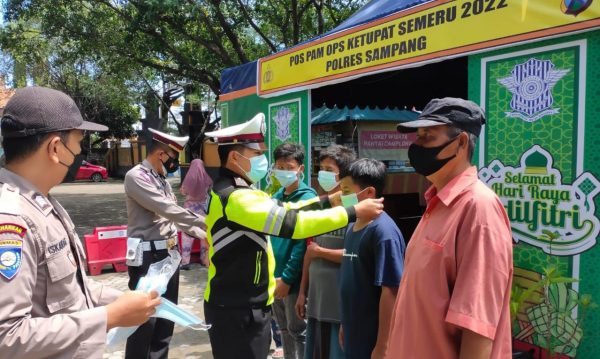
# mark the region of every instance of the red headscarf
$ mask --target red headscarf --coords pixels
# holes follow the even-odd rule
[[[202,160],[198,159],[194,159],[191,163],[188,171],[181,186],[181,193],[186,195],[186,201],[195,201],[204,202],[206,199],[208,190],[212,185],[212,180],[206,171]]]

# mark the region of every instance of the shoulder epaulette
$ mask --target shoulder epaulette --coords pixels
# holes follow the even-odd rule
[[[10,186],[8,184],[4,183],[0,192],[0,213],[4,214],[19,215],[20,213],[20,193],[19,188]]]

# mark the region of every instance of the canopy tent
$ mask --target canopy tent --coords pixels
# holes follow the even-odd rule
[[[252,94],[268,97],[306,89],[315,88],[389,70],[436,62],[489,48],[496,48],[540,38],[571,33],[600,27],[599,6],[590,0],[582,0],[587,5],[576,11],[569,6],[542,0],[531,0],[527,2],[507,0],[487,6],[482,10],[473,5],[466,7],[451,1],[441,0],[372,0],[348,19],[330,31],[299,44],[252,62],[222,71],[221,90],[222,101]],[[489,27],[489,23],[496,23],[500,26]],[[482,31],[470,31],[476,28]],[[575,2],[567,1],[574,6]]]
[[[372,0],[349,18],[345,21],[333,29],[321,35],[315,37],[302,43],[289,48],[290,49],[316,40],[384,17],[399,11],[407,9],[432,0]],[[224,70],[221,75],[221,99],[226,100],[256,92],[258,60]]]
[[[345,21],[333,29],[318,37],[312,39],[307,42],[332,34],[361,25],[387,16],[400,11],[428,2],[435,1],[433,0],[372,0],[355,13]]]
[[[419,112],[404,109],[392,108],[367,107],[362,109],[358,107],[351,108],[345,107],[339,108],[336,106],[330,108],[323,106],[312,111],[312,116],[311,125],[318,125],[338,123],[349,121],[377,121],[404,122],[415,120],[418,116]]]
[[[256,76],[257,72],[257,60],[241,65],[223,70],[221,74],[220,99],[222,101],[228,100],[233,98],[250,94],[256,94],[256,86],[257,80]]]
[[[600,0],[502,0],[490,1],[468,0],[373,0],[345,22],[323,35],[261,59],[249,66],[249,77],[255,77],[254,84],[224,81],[222,111],[241,120],[262,110],[268,118],[270,151],[283,142],[277,136],[293,135],[292,140],[306,147],[305,178],[316,186],[315,173],[319,171],[318,150],[333,143],[354,146],[361,157],[387,161],[388,170],[399,172],[386,174],[386,207],[393,211],[403,206],[414,209],[418,201],[424,207],[422,175],[401,172],[407,165],[407,150],[413,140],[396,131],[394,124],[402,121],[402,117],[380,115],[380,111],[407,111],[401,108],[423,108],[431,98],[450,96],[470,99],[483,107],[487,119],[473,157],[481,180],[494,190],[506,208],[514,239],[515,285],[525,291],[544,277],[542,263],[555,259],[565,270],[565,275],[580,279],[567,289],[575,301],[586,293],[599,296],[600,280],[593,275],[600,252],[600,184],[597,139],[600,135],[598,123],[600,83],[597,75],[600,56]],[[570,343],[561,347],[559,356],[566,358],[597,358],[599,343],[582,334],[600,332],[600,320],[584,320],[585,308],[578,304],[567,310],[556,308],[571,325],[568,333],[552,334],[551,341],[558,343],[564,336]],[[545,349],[548,340],[544,334],[544,323],[527,315],[544,304],[530,303],[516,314],[513,349],[525,351],[533,350],[541,356],[549,356]],[[573,213],[558,223],[546,223],[547,211],[539,211],[524,219],[519,213],[537,207]],[[540,178],[540,185],[520,184],[513,180],[517,173]],[[531,153],[543,154],[545,165],[531,167]],[[558,202],[541,194],[557,192],[566,195]],[[560,234],[550,247],[545,233]],[[396,219],[407,214],[389,213]],[[419,193],[413,201],[405,196]],[[355,111],[363,111],[362,119]]]
[[[325,34],[258,60],[257,92],[260,97],[271,97],[343,82],[373,74],[437,62],[476,53],[485,49],[508,47],[538,39],[558,36],[591,29],[600,27],[600,3],[589,0],[554,2],[543,0],[509,0],[493,2],[432,0],[373,0],[346,21]],[[574,6],[581,3],[585,6]]]
[[[372,0],[353,15],[345,21],[333,29],[321,35],[315,37],[300,44],[290,47],[290,49],[316,40],[321,38],[386,16],[394,13],[432,0]],[[226,69],[221,73],[221,99],[226,100],[243,95],[247,95],[249,92],[256,93],[256,74],[258,66],[258,60]],[[238,92],[239,91],[244,91],[244,93]],[[255,90],[253,92],[249,89]]]

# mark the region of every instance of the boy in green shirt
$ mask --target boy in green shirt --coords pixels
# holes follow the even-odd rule
[[[276,285],[273,309],[281,333],[285,358],[304,358],[304,351],[306,324],[305,320],[298,318],[295,313],[295,306],[302,274],[302,269],[307,243],[303,240],[294,240],[272,236],[271,241],[276,263],[275,268]],[[309,187],[301,181],[304,170],[304,160],[305,154],[302,146],[292,143],[284,143],[276,148],[273,155],[274,161],[273,175],[282,186],[272,197],[283,202],[295,202],[312,198],[317,196],[316,191]]]

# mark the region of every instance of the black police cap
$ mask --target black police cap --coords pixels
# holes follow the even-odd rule
[[[10,119],[14,122],[21,125],[23,129],[12,131],[3,130],[2,137],[9,138],[26,137],[35,135],[76,129],[94,131],[107,131],[108,127],[91,122],[84,121],[78,108],[73,100],[67,95],[59,91],[53,89],[42,87],[34,86],[18,89],[5,106],[2,116],[2,121],[5,119]]]

